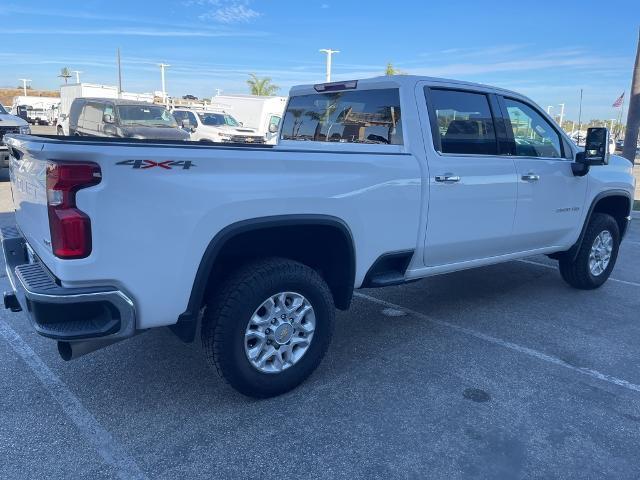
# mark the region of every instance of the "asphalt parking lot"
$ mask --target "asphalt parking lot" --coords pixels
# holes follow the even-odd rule
[[[279,398],[260,401],[248,399],[231,390],[206,366],[199,344],[184,345],[166,329],[152,331],[69,363],[59,360],[54,343],[33,333],[25,315],[0,311],[0,478],[93,478],[186,479],[267,478],[581,478],[638,479],[640,470],[640,218],[625,239],[611,281],[595,292],[573,291],[562,282],[552,260],[542,257],[442,276],[399,287],[358,292],[350,312],[339,314],[333,343],[322,365],[303,386]],[[4,171],[0,177],[0,225],[13,223],[10,189]],[[0,283],[5,290],[9,284],[3,273]]]

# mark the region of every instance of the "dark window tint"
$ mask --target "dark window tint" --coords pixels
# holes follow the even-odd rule
[[[432,129],[434,133],[434,143],[441,153],[447,153],[493,155],[497,154],[496,136],[492,116],[487,97],[483,94],[449,90],[431,89],[428,93],[431,97],[431,101],[436,124]]]
[[[291,97],[283,122],[281,138],[288,140],[340,142],[346,143],[394,144],[399,145],[403,144],[399,95],[398,89],[379,89],[375,90],[349,91]]]
[[[507,98],[504,99],[513,132],[515,144],[515,151],[517,156],[523,156],[557,158],[561,157],[561,144],[559,135],[546,119],[527,104]]]

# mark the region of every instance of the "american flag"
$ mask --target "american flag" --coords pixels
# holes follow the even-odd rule
[[[621,107],[624,97],[624,91],[617,99],[613,104],[612,107],[617,108]]]

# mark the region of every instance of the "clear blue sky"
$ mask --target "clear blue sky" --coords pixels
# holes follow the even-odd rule
[[[227,93],[245,93],[248,72],[272,77],[284,95],[293,84],[318,82],[324,80],[324,58],[318,48],[340,49],[334,60],[334,79],[362,78],[381,74],[389,61],[404,72],[469,80],[501,86],[527,94],[544,107],[566,102],[566,117],[576,119],[580,87],[584,89],[583,119],[615,117],[611,105],[624,89],[628,93],[640,20],[640,0],[598,2],[557,0],[459,1],[398,0],[394,1],[306,0],[98,0],[31,1],[3,0],[0,9],[2,31],[0,86],[17,86],[19,77],[33,78],[33,88],[57,88],[61,80],[56,77],[63,66],[82,71],[81,81],[108,84],[116,84],[115,49],[121,47],[123,63],[123,82],[125,90],[149,92],[160,89],[159,61],[171,64],[166,76],[170,95],[210,96],[218,87]]]

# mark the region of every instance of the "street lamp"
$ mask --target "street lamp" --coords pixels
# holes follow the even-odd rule
[[[165,69],[171,66],[172,65],[161,63],[157,65],[160,67],[161,71],[161,80],[162,88],[163,100],[165,103],[165,107],[168,103],[168,99],[166,90],[165,77]]]
[[[326,82],[330,82],[331,80],[332,55],[336,53],[340,53],[341,52],[337,50],[327,49],[320,49],[319,51],[326,54],[327,55],[326,62]]]
[[[562,128],[562,124],[564,117],[565,104],[563,103],[559,104],[559,105],[561,108],[559,123]]]
[[[553,109],[553,107],[554,106],[551,105],[547,106],[547,110],[546,111],[548,115],[551,115],[551,109]]]
[[[80,84],[80,74],[84,72],[75,70],[71,72],[76,75],[76,83]]]
[[[23,84],[23,90],[24,96],[27,96],[27,83],[29,83],[33,80],[29,79],[21,78],[23,79],[19,79]]]

